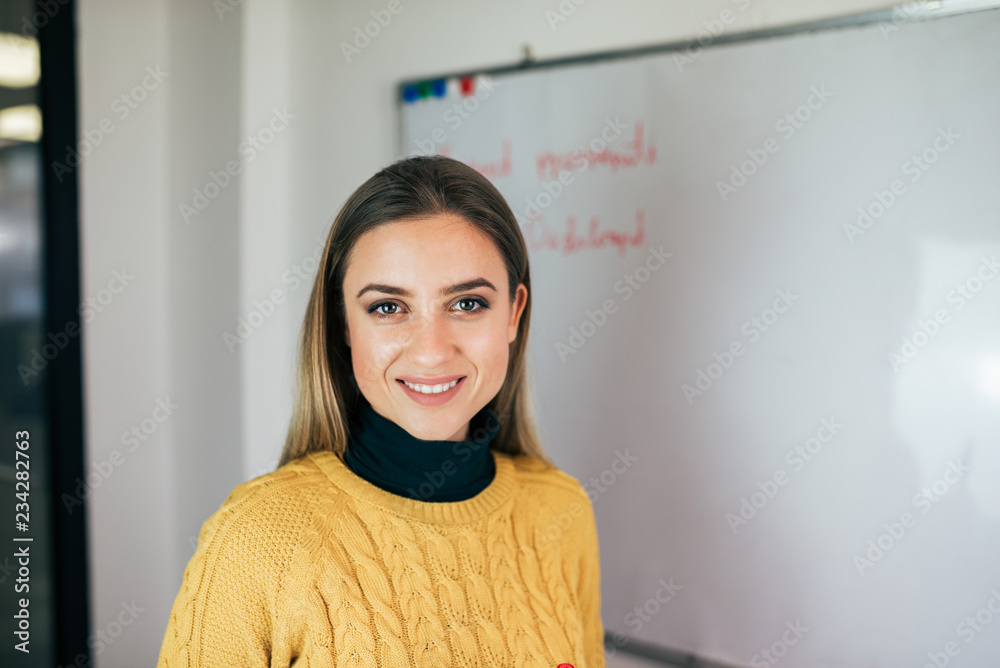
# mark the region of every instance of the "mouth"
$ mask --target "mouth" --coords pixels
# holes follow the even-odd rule
[[[439,405],[445,403],[455,396],[464,384],[466,376],[457,376],[450,379],[426,379],[430,380],[438,380],[437,384],[413,382],[399,378],[397,381],[409,397],[421,405]]]

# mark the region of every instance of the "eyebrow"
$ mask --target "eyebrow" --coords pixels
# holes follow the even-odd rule
[[[439,293],[443,296],[482,287],[487,287],[496,292],[497,290],[493,284],[482,277],[455,284],[441,289]],[[405,297],[413,297],[412,293],[404,288],[383,284],[369,283],[359,291],[356,297],[359,298],[365,293],[369,291],[375,291]]]

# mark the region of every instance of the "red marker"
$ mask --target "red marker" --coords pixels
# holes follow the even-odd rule
[[[460,89],[463,96],[468,96],[473,94],[474,90],[474,85],[475,81],[473,76],[467,76],[460,79]]]

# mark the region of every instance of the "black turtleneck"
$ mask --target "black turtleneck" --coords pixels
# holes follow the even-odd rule
[[[362,394],[357,409],[351,419],[348,444],[344,458],[345,463],[355,474],[383,490],[409,498],[431,502],[462,501],[473,497],[489,485],[495,474],[495,463],[488,445],[499,429],[499,420],[494,412],[485,407],[470,420],[469,430],[470,440],[460,441],[418,439],[397,424],[377,413]]]

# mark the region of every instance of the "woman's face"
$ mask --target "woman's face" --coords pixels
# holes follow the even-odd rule
[[[343,285],[346,315],[346,339],[350,347],[353,369],[360,390],[376,411],[416,437],[425,440],[467,440],[469,420],[498,393],[505,379],[509,353],[527,297],[527,289],[521,283],[511,304],[506,268],[500,254],[488,236],[459,216],[449,214],[386,223],[360,236],[348,257]],[[403,380],[421,387],[407,387]]]

